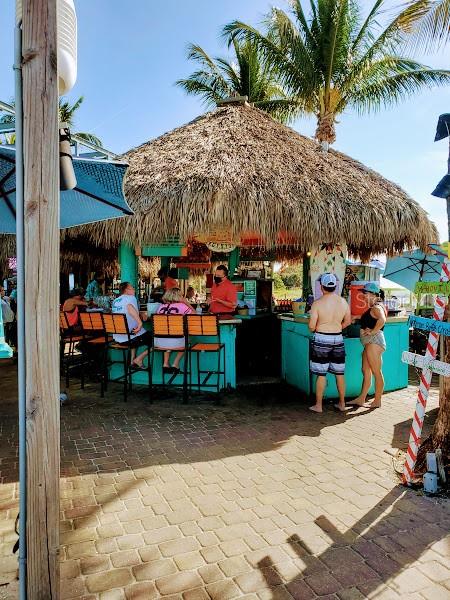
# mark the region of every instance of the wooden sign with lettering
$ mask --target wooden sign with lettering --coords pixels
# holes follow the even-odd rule
[[[431,332],[449,337],[450,335],[450,323],[428,318],[420,317],[413,315],[409,316],[409,326],[426,331]]]
[[[416,294],[441,294],[446,296],[450,295],[450,282],[438,282],[440,281],[432,282],[417,282],[414,290]]]
[[[445,376],[445,377],[450,376],[450,364],[440,361],[433,359],[429,359],[424,356],[416,354],[406,351],[402,352],[402,362],[416,367],[422,369],[428,369],[437,374]]]

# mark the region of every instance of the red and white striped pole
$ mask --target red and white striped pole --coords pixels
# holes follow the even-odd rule
[[[420,444],[425,412],[432,376],[432,371],[428,368],[424,368],[420,375],[420,381],[416,406],[412,422],[405,464],[403,474],[403,483],[409,484],[414,477],[414,469]],[[425,359],[435,359],[439,340],[439,334],[430,331],[426,350]],[[438,295],[435,302],[433,317],[434,320],[443,321],[445,306],[447,300],[446,296]],[[450,280],[450,260],[445,258],[442,268],[440,279],[441,282],[446,282]]]

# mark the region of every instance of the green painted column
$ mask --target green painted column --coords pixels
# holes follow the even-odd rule
[[[13,352],[9,345],[6,343],[4,335],[4,327],[3,323],[2,310],[0,305],[0,359],[3,358],[11,358],[13,354]]]
[[[171,261],[171,257],[163,256],[160,257],[161,264],[161,268],[165,268],[169,269],[170,267]]]
[[[122,282],[127,281],[133,285],[137,293],[138,275],[138,265],[134,247],[128,243],[122,242],[119,247],[119,260],[121,280]]]
[[[230,280],[234,278],[235,271],[238,266],[239,266],[240,258],[240,249],[241,248],[237,247],[230,253],[228,261],[229,276]]]

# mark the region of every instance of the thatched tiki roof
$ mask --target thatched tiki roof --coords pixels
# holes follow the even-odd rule
[[[222,229],[236,237],[248,231],[260,234],[269,246],[276,243],[278,233],[282,231],[295,238],[297,247],[307,250],[325,243],[347,243],[352,251],[361,254],[391,252],[414,246],[422,247],[437,239],[437,232],[424,210],[399,187],[346,155],[335,151],[324,152],[317,143],[276,122],[265,113],[246,104],[223,106],[183,126],[128,152],[124,157],[130,165],[125,180],[126,199],[135,212],[134,216],[84,227],[81,231],[103,246],[126,240],[138,245],[157,242],[174,235],[184,240],[201,232]]]

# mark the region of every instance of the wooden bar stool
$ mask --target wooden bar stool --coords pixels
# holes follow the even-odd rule
[[[103,323],[102,314],[98,312],[85,312],[80,314],[80,321],[83,338],[83,345],[86,352],[86,359],[90,368],[99,368],[96,374],[100,377],[101,387],[101,397],[103,397],[106,384],[105,379],[105,366],[107,358],[107,343],[112,340],[106,334]]]
[[[223,388],[226,387],[225,375],[226,371],[226,365],[225,346],[220,339],[220,331],[218,315],[194,315],[186,315],[188,342],[189,372],[190,376],[189,381],[189,387],[193,388],[192,377],[192,356],[196,355],[197,375],[197,387],[199,392],[202,387],[215,387],[218,394],[220,391],[221,376],[223,376]],[[200,356],[210,353],[217,353],[217,370],[205,369],[201,369]],[[196,342],[191,343],[191,337],[214,338],[214,341]],[[209,383],[210,378],[214,375],[218,376],[216,383]],[[223,371],[222,368],[222,353],[223,355]]]
[[[70,379],[70,373],[72,369],[80,368],[81,389],[84,389],[84,375],[83,362],[84,358],[81,353],[76,353],[76,345],[83,340],[83,335],[80,333],[75,331],[72,326],[70,326],[66,315],[64,311],[60,311],[59,323],[60,331],[60,367],[66,381],[66,387],[69,387]]]
[[[151,365],[150,370],[150,393],[152,393],[154,384],[153,379],[154,358],[156,353],[164,353],[168,351],[181,352],[186,352],[186,330],[184,316],[173,314],[154,314],[152,317],[152,349],[150,361]],[[175,379],[181,373],[166,373],[162,368],[162,386],[171,385],[175,385]],[[183,380],[183,402],[187,402],[187,357],[183,356],[183,370],[182,374]],[[160,339],[175,340],[182,340],[179,346],[169,348],[158,345]]]
[[[121,364],[123,368],[123,375],[109,381],[123,381],[123,389],[124,401],[127,402],[128,390],[132,388],[132,374],[138,370],[142,369],[134,369],[131,363],[131,350],[139,348],[139,342],[138,338],[132,338],[128,327],[128,323],[125,314],[112,313],[114,314],[102,314],[103,325],[105,333],[108,338],[106,344],[106,354],[107,358],[105,362],[105,389],[106,389],[108,378],[108,368],[116,364]],[[122,354],[122,360],[114,360],[108,358],[109,350],[119,350]],[[113,339],[113,335],[125,335],[128,339],[123,342],[118,342]],[[149,337],[146,338],[141,345],[146,345],[150,355],[151,349],[149,342]],[[150,359],[148,359],[149,390],[151,378]]]

